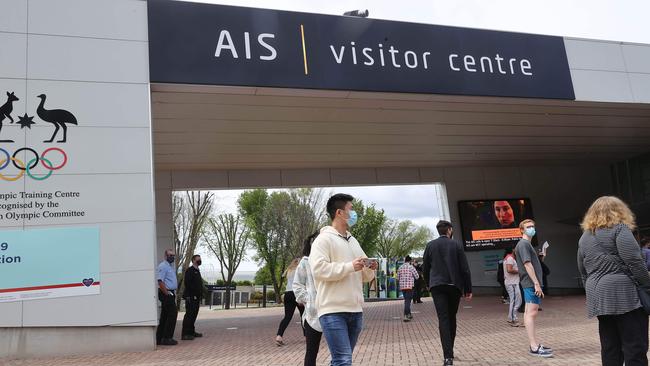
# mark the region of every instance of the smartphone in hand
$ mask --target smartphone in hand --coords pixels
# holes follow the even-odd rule
[[[369,267],[371,266],[373,262],[379,262],[378,258],[365,258],[363,259],[364,265],[365,267]]]

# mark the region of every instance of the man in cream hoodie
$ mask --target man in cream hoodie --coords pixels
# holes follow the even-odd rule
[[[367,262],[367,257],[354,237],[350,234],[349,229],[357,222],[357,214],[352,208],[353,197],[346,194],[336,194],[327,201],[327,212],[332,220],[332,225],[324,227],[312,245],[309,261],[317,290],[316,303],[320,323],[331,354],[331,366],[352,365],[352,353],[362,328],[363,282],[368,282],[374,278],[374,272],[378,266],[377,262]]]

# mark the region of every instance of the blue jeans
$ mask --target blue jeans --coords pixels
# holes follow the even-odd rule
[[[410,289],[406,290],[402,290],[404,301],[404,315],[410,315],[411,313],[411,304],[413,297],[413,291]]]
[[[352,353],[356,344],[357,340],[362,328],[363,313],[336,313],[326,314],[320,317],[319,320],[331,354],[331,366],[352,366]]]

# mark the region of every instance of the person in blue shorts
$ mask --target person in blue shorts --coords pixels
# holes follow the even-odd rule
[[[529,354],[533,356],[544,357],[544,358],[553,357],[553,351],[550,347],[546,347],[539,342],[535,334],[535,321],[541,304],[541,300],[544,296],[542,289],[542,282],[543,274],[542,267],[536,252],[532,245],[531,241],[536,233],[534,220],[526,219],[520,223],[519,228],[522,234],[522,239],[519,241],[514,250],[520,277],[520,283],[523,289],[525,306],[524,322],[529,340]]]

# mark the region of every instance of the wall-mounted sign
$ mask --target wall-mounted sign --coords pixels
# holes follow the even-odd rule
[[[100,237],[98,228],[80,227],[70,228],[16,230],[0,230],[0,302],[7,302],[72,296],[95,295],[100,293]]]
[[[498,268],[499,261],[503,258],[503,251],[498,250],[490,250],[481,252],[482,265],[485,272],[496,271]]]
[[[206,285],[207,290],[210,291],[214,292],[215,291],[224,291],[228,289],[228,288],[233,291],[236,290],[236,286],[232,285],[230,287],[226,286],[214,285]]]
[[[151,82],[221,85],[283,87],[370,91],[575,99],[563,38],[556,37],[346,17],[173,1],[148,1],[150,78]]]

